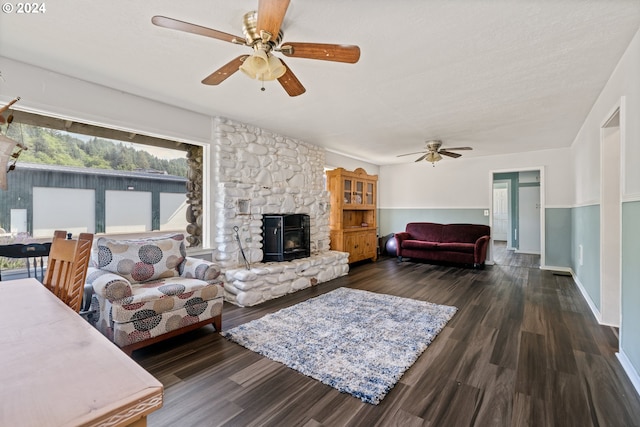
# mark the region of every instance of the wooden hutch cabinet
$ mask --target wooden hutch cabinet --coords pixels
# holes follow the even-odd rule
[[[368,175],[364,169],[359,168],[354,171],[348,171],[342,168],[326,171],[327,179],[327,187],[330,193],[331,208],[330,223],[330,229],[331,249],[350,253],[349,262],[351,263],[367,259],[377,260],[377,175]]]

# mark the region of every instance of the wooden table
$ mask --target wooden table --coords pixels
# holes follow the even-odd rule
[[[0,426],[123,426],[127,425],[146,426],[146,415],[163,406],[163,385],[103,336],[99,332],[33,278],[0,282]]]

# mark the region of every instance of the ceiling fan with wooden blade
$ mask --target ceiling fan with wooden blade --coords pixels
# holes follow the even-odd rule
[[[349,63],[355,63],[359,60],[360,50],[358,46],[350,45],[341,45],[314,43],[283,43],[279,50],[288,57],[295,57]]]
[[[236,72],[249,55],[242,55],[232,60],[202,80],[202,84],[213,85],[217,85],[221,83],[229,77]]]
[[[218,85],[239,70],[251,77],[260,80],[278,80],[289,96],[298,96],[305,92],[305,88],[286,64],[279,58],[273,55],[274,52],[279,52],[288,57],[321,60],[348,63],[357,63],[360,56],[360,47],[353,45],[291,42],[287,43],[282,42],[283,33],[281,29],[290,0],[258,0],[258,10],[249,12],[243,18],[243,37],[238,36],[198,25],[163,16],[154,16],[151,21],[155,26],[191,33],[253,48],[253,54],[241,55],[224,65],[202,80],[203,84]]]
[[[297,78],[288,66],[282,61],[286,68],[284,75],[278,78],[278,80],[287,93],[291,96],[297,96],[302,94],[306,91],[304,87]]]
[[[435,165],[436,162],[442,159],[442,155],[454,158],[458,158],[462,156],[461,154],[452,151],[471,150],[473,149],[470,147],[441,148],[443,142],[439,140],[432,140],[426,142],[426,152],[424,151],[409,153],[396,156],[401,157],[410,155],[423,154],[414,162],[419,162],[425,160]]]

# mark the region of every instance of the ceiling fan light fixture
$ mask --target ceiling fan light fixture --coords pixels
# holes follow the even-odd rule
[[[434,163],[439,161],[443,158],[442,157],[438,152],[434,151],[427,153],[425,160],[428,162]]]
[[[278,78],[285,74],[286,68],[279,59],[263,48],[255,48],[254,53],[245,60],[239,68],[242,72],[252,79],[256,79],[264,81],[270,81]]]
[[[258,75],[265,74],[268,70],[268,59],[267,52],[262,49],[255,49],[253,54],[247,58],[239,68],[240,70],[252,79],[256,79]]]
[[[261,80],[274,80],[279,78],[283,76],[286,71],[286,67],[282,63],[279,58],[276,57],[269,53],[268,58],[268,69],[269,71],[267,75],[262,76]]]

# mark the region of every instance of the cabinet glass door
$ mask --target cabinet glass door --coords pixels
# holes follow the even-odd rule
[[[355,183],[355,187],[354,198],[353,203],[358,204],[363,204],[364,202],[364,182],[360,181],[356,181]]]
[[[373,205],[375,204],[374,193],[374,184],[370,182],[366,182],[366,191],[365,204],[369,205]]]
[[[343,184],[343,203],[348,204],[352,203],[352,181],[349,179],[344,179]]]

